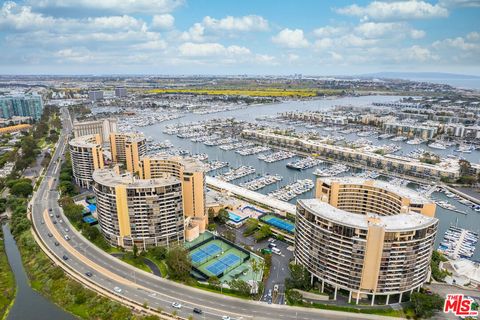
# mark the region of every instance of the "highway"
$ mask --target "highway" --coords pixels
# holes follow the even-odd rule
[[[31,210],[33,226],[37,234],[48,250],[56,256],[64,269],[68,272],[75,272],[86,280],[92,282],[117,296],[119,300],[128,299],[136,302],[140,305],[147,303],[149,307],[163,310],[170,313],[175,310],[179,316],[186,318],[191,315],[196,319],[219,319],[223,316],[228,316],[232,319],[303,319],[307,320],[322,319],[383,319],[379,316],[348,313],[325,310],[291,307],[283,305],[268,304],[263,302],[240,299],[200,290],[158,277],[133,267],[113,257],[98,248],[87,240],[70,225],[58,204],[59,195],[56,189],[60,168],[61,159],[67,146],[67,139],[73,127],[67,110],[62,108],[63,129],[50,164],[45,172],[45,176],[31,201]],[[203,315],[193,315],[193,308],[199,308],[203,311]],[[176,309],[171,306],[174,301],[183,305],[180,309]],[[92,277],[87,276],[86,272],[92,272]],[[115,286],[121,290],[114,291]],[[64,238],[67,234],[69,239]]]

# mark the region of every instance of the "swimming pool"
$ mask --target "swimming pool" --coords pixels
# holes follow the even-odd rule
[[[241,217],[233,212],[229,211],[228,210],[229,218],[230,220],[237,223],[242,221],[246,219],[248,217]]]

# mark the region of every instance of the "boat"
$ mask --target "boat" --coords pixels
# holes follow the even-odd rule
[[[320,164],[324,162],[320,159],[316,159],[311,157],[309,157],[296,161],[287,163],[286,166],[288,168],[298,170],[302,170],[306,169],[311,168]]]
[[[470,153],[475,150],[476,150],[476,147],[471,145],[460,145],[458,149],[454,150],[457,152],[466,153]]]
[[[446,145],[440,142],[435,142],[428,144],[428,147],[441,150],[445,150],[447,148]]]

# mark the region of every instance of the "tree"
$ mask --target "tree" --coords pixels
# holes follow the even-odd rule
[[[262,225],[254,234],[254,237],[256,241],[259,241],[268,237],[272,235],[272,232],[270,226],[266,225]]]
[[[135,244],[133,245],[133,249],[132,254],[133,252],[133,257],[135,260],[138,256],[138,246]]]
[[[294,288],[302,290],[308,290],[310,287],[310,275],[308,271],[303,265],[291,263],[289,266],[290,273],[290,277],[285,280],[285,284],[287,288]]]
[[[218,277],[214,276],[213,276],[208,279],[208,281],[209,285],[213,287],[214,288],[219,289],[221,285],[221,283]]]
[[[33,187],[32,186],[29,182],[22,181],[13,185],[11,189],[10,190],[11,194],[18,196],[24,197],[28,197],[33,191]]]
[[[246,226],[245,230],[243,234],[245,236],[249,236],[253,234],[257,229],[259,224],[258,220],[253,218],[250,218],[246,221],[245,226]]]
[[[437,310],[441,310],[443,307],[444,301],[439,295],[435,294],[430,295],[416,292],[411,295],[411,301],[413,305],[415,313],[418,317],[423,318],[431,318]]]
[[[187,249],[180,246],[175,246],[170,249],[167,254],[166,259],[166,263],[169,268],[171,278],[177,280],[186,281],[189,277],[192,265],[190,257],[188,253]]]
[[[223,233],[223,237],[228,240],[232,242],[235,242],[236,240],[236,235],[235,231],[231,230],[227,230]]]
[[[229,217],[228,211],[224,208],[220,209],[216,218],[217,222],[221,224],[225,224],[228,221]]]
[[[443,254],[435,250],[432,252],[431,265],[431,274],[433,278],[437,281],[443,282],[445,277],[448,275],[448,272],[440,269],[440,262],[444,262],[448,260],[443,256]]]
[[[209,208],[208,211],[208,215],[210,223],[212,220],[213,222],[213,220],[215,216],[215,212],[213,208]]]
[[[250,295],[251,291],[251,287],[246,281],[239,279],[232,279],[229,284],[232,289],[237,291],[242,295],[246,296]]]
[[[61,181],[58,187],[59,190],[61,194],[72,195],[75,193],[75,187],[72,182],[68,181]]]
[[[162,246],[155,246],[157,247],[153,247],[148,250],[151,255],[156,259],[158,260],[162,260],[165,259],[168,251],[166,247]]]
[[[291,289],[290,289],[286,291],[286,297],[289,304],[294,305],[301,304],[303,301],[303,297],[298,291]]]

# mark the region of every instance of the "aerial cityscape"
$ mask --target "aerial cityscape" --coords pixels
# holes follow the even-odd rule
[[[0,2],[0,320],[89,319],[95,320],[216,319],[226,320],[301,319],[479,319],[480,294],[480,2],[448,0],[313,1],[123,0],[99,1],[19,0]]]

